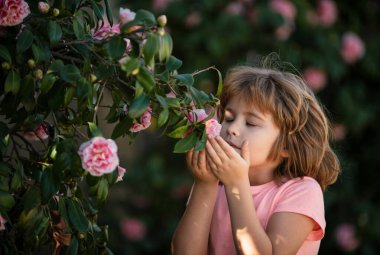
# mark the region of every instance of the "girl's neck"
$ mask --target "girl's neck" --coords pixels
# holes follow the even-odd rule
[[[273,171],[266,171],[254,170],[249,172],[249,177],[250,185],[252,186],[256,186],[264,184],[274,180],[274,176]]]

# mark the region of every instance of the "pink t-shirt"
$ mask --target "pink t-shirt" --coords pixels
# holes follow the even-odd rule
[[[318,254],[321,239],[323,238],[325,226],[323,193],[318,183],[313,178],[307,177],[302,178],[297,178],[283,181],[279,186],[273,181],[257,186],[251,186],[252,197],[258,217],[264,229],[266,229],[270,217],[276,212],[292,212],[302,214],[308,216],[316,222],[317,226],[309,235],[297,253],[297,255],[311,255]],[[232,255],[236,253],[232,235],[230,216],[226,197],[224,187],[220,186],[211,224],[209,246],[209,254],[214,255]],[[291,231],[291,225],[288,230]]]

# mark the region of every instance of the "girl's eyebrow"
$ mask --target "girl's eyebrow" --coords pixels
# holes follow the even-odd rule
[[[258,114],[254,112],[247,112],[249,111],[245,112],[242,114],[252,116],[260,120],[264,121],[263,117],[262,117]],[[235,112],[230,108],[226,108],[225,111],[232,112],[230,113],[235,114]]]

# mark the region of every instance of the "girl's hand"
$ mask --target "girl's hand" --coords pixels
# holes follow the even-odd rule
[[[216,183],[219,181],[216,177],[212,172],[206,160],[206,151],[204,150],[198,151],[194,151],[194,148],[187,153],[186,158],[187,164],[193,175],[196,183]]]
[[[215,175],[225,186],[237,184],[241,181],[249,179],[248,174],[250,164],[248,142],[244,142],[241,149],[241,155],[237,152],[226,142],[219,136],[215,138],[209,138],[206,145],[207,159],[208,164]]]

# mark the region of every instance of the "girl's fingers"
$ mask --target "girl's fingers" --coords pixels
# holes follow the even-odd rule
[[[197,167],[198,165],[199,151],[194,151],[194,148],[193,150],[192,161],[192,165],[193,167]]]
[[[201,152],[200,150],[198,162],[198,167],[199,169],[203,169],[206,165],[206,154],[205,150],[202,150]]]
[[[210,159],[212,163],[217,164],[221,164],[221,161],[218,155],[211,144],[210,145],[209,139],[206,143],[206,150],[208,158]]]
[[[215,139],[216,138],[211,138],[207,139],[209,140],[211,145],[216,153],[216,154],[222,161],[228,158],[228,157],[225,152],[224,150]]]
[[[222,137],[219,136],[215,138],[216,141],[219,146],[223,151],[226,155],[226,156],[230,158],[236,156],[237,152],[234,150],[232,148]]]
[[[244,144],[243,142],[241,153],[242,151],[242,158],[249,163],[250,163],[250,155],[249,150],[248,141],[244,141]]]
[[[191,149],[191,150],[187,152],[186,157],[186,159],[188,166],[191,166],[192,162],[193,153],[193,149]]]

